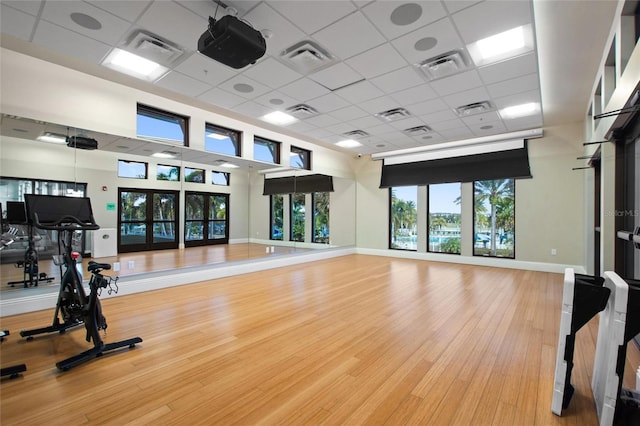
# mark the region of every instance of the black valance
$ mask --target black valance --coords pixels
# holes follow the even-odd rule
[[[332,176],[317,174],[313,175],[296,176],[273,178],[269,179],[265,178],[263,195],[300,193],[327,192],[333,192],[333,183]]]
[[[387,165],[383,164],[380,188],[456,182],[470,182],[474,181],[512,178],[519,179],[532,177],[528,159],[527,145],[526,141],[523,148],[463,156],[399,164]]]

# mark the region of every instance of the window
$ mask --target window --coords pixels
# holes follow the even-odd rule
[[[254,159],[260,161],[271,163],[280,164],[280,143],[266,139],[258,137],[254,137]]]
[[[283,206],[283,202],[284,198],[282,194],[275,194],[270,196],[270,240],[283,240],[283,215],[284,211]]]
[[[311,170],[311,151],[296,147],[291,145],[290,160],[290,166],[293,168]]]
[[[514,242],[515,238],[515,179],[510,179],[474,181],[474,246],[473,255],[515,258]]]
[[[147,168],[148,166],[146,162],[139,162],[122,160],[118,160],[118,177],[124,178],[147,179]]]
[[[137,109],[137,136],[143,138],[158,140],[159,141],[188,146],[188,117],[183,116],[144,105],[138,104]]]
[[[330,192],[318,192],[312,194],[313,216],[313,237],[312,241],[315,243],[323,243],[328,244],[330,240],[329,225],[329,208]]]
[[[290,194],[290,218],[291,222],[290,231],[290,241],[300,242],[304,242],[305,238],[305,193],[296,193],[294,194]]]
[[[390,188],[390,249],[417,250],[417,186],[408,186],[406,187],[394,187]]]
[[[460,232],[461,226],[461,183],[428,184],[428,251],[431,252],[461,254]]]
[[[158,164],[156,170],[156,180],[173,181],[180,181],[180,167],[176,166],[164,165]]]
[[[186,182],[201,183],[205,183],[205,171],[202,169],[197,169],[193,168],[185,167],[185,174],[184,181]]]
[[[228,243],[228,216],[229,194],[218,194],[195,192],[186,192],[185,197],[185,246],[189,247],[201,245],[222,244]]]
[[[230,173],[226,172],[224,172],[212,171],[211,178],[212,184],[217,185],[229,186],[230,184]]]
[[[241,156],[240,142],[241,132],[214,125],[207,123],[205,127],[205,150],[208,151],[237,157]]]

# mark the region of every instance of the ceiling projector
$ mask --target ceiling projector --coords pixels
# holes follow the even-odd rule
[[[209,27],[200,37],[198,41],[198,51],[208,57],[235,69],[239,69],[255,62],[265,54],[266,48],[266,43],[261,33],[246,23],[241,21],[232,15],[227,15],[216,21],[213,17],[209,17]]]
[[[94,150],[98,148],[98,144],[97,140],[88,137],[80,136],[69,136],[66,140],[68,147],[87,150]]]

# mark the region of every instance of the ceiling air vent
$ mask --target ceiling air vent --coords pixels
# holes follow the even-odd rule
[[[454,50],[425,60],[417,65],[424,73],[430,81],[453,75],[466,70],[469,66],[470,62],[463,51],[459,50]]]
[[[163,65],[170,65],[183,54],[183,50],[174,44],[146,31],[138,30],[131,35],[127,44],[127,50],[142,57],[153,61]]]
[[[318,111],[312,107],[304,104],[299,104],[291,107],[286,110],[289,114],[299,119],[305,119],[317,115]]]
[[[327,50],[321,47],[313,41],[307,40],[298,43],[282,51],[280,58],[286,64],[295,70],[305,75],[317,71],[334,63],[335,59]]]
[[[383,119],[387,121],[395,121],[404,118],[409,117],[411,114],[406,109],[402,108],[397,108],[375,114],[378,117]]]
[[[418,126],[406,129],[403,131],[407,134],[415,137],[422,136],[431,132],[432,132],[432,130],[429,126],[423,125],[419,126]]]
[[[370,134],[362,130],[355,130],[347,132],[342,134],[350,138],[358,139],[368,137],[369,135]]]
[[[492,104],[488,101],[483,101],[461,106],[455,109],[456,113],[461,117],[465,117],[482,113],[488,112],[494,110]]]

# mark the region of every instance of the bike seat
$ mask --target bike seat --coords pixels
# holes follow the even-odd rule
[[[87,268],[90,273],[101,270],[107,270],[111,269],[111,264],[107,263],[100,263],[93,261],[89,261],[88,264],[88,268]]]

